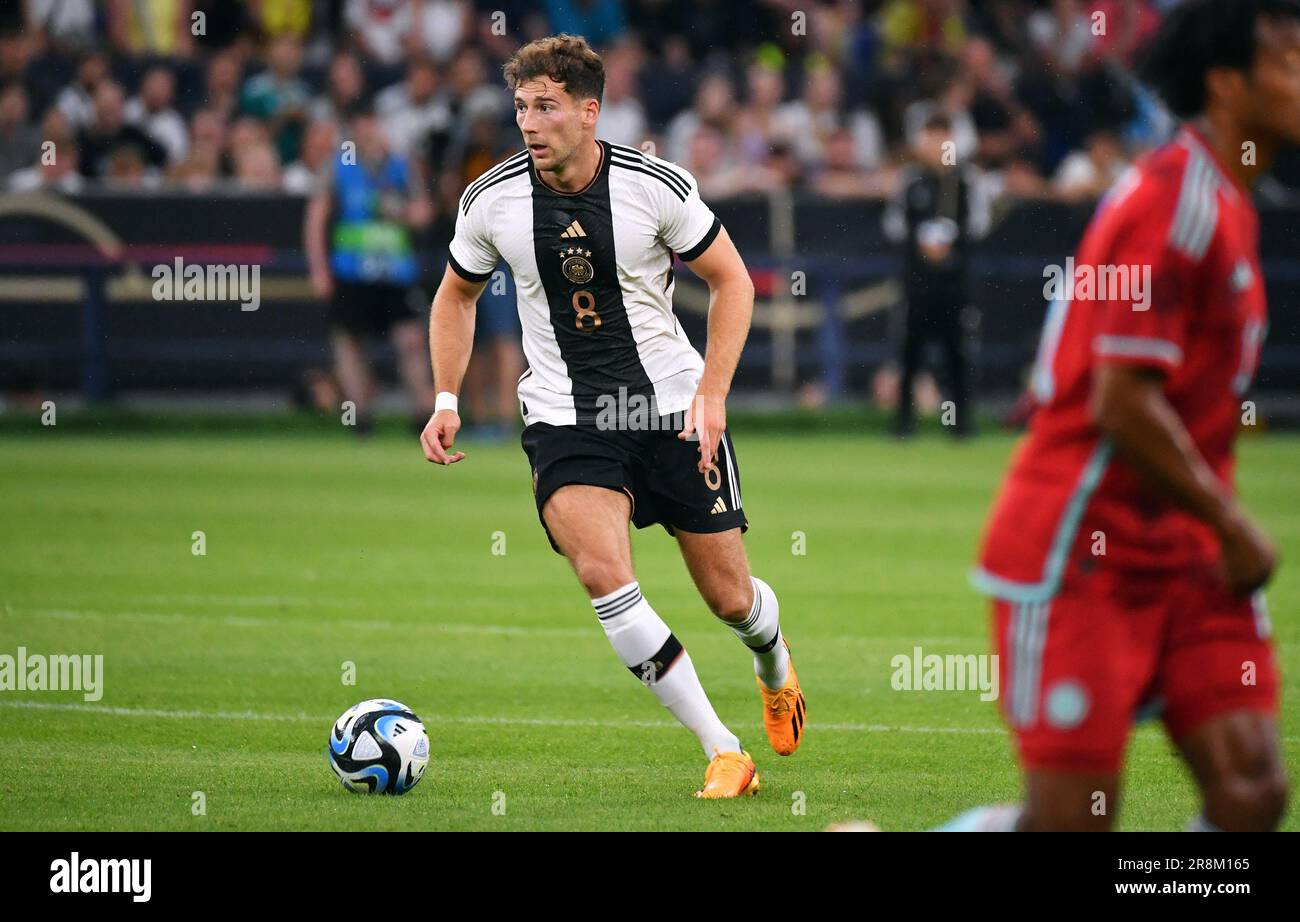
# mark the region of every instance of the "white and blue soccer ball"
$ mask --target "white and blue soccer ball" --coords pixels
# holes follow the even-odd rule
[[[345,711],[334,724],[329,736],[328,753],[329,764],[347,790],[360,793],[401,795],[414,787],[423,775],[429,760],[429,740],[422,722],[411,710],[401,703],[387,699],[370,699],[359,703]]]

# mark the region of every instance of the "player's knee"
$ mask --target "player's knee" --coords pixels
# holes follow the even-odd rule
[[[710,588],[704,595],[705,601],[714,615],[722,621],[739,623],[747,620],[753,604],[753,587],[748,579],[741,581],[737,580],[729,581],[724,585]]]
[[[606,595],[635,580],[630,569],[624,562],[598,553],[581,553],[570,559],[577,578],[591,597],[596,598]]]
[[[1289,796],[1289,785],[1284,770],[1278,765],[1271,765],[1252,772],[1237,772],[1220,778],[1206,790],[1206,812],[1224,827],[1236,831],[1265,831],[1275,829],[1285,811]]]

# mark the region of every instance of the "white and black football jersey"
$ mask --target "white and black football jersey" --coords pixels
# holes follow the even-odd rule
[[[687,409],[694,395],[704,363],[673,316],[673,252],[688,261],[702,254],[715,239],[722,225],[700,198],[694,177],[679,167],[632,148],[601,141],[602,163],[590,185],[576,193],[553,191],[539,179],[526,150],[492,168],[468,186],[461,199],[448,260],[454,271],[470,281],[486,281],[503,258],[513,272],[528,367],[517,390],[525,423],[588,424],[595,421],[601,404],[638,394],[664,416]]]

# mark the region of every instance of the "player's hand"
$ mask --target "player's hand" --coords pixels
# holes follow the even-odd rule
[[[1223,560],[1223,574],[1230,590],[1239,595],[1247,595],[1264,586],[1270,579],[1277,565],[1278,557],[1276,548],[1271,539],[1243,512],[1235,511],[1230,513],[1225,524],[1219,529]]]
[[[434,414],[426,425],[421,435],[421,443],[427,460],[433,463],[448,465],[462,460],[465,456],[463,452],[447,453],[452,447],[461,423],[458,413],[448,408]]]
[[[726,428],[725,397],[697,393],[687,410],[684,427],[677,437],[682,440],[688,440],[692,433],[698,435],[700,459],[698,463],[698,471],[703,474],[716,462],[719,446]]]

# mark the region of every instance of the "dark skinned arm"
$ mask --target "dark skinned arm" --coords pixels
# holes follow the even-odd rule
[[[1171,502],[1212,527],[1221,541],[1223,574],[1229,588],[1237,594],[1248,594],[1267,583],[1277,563],[1277,552],[1271,541],[1246,513],[1204,460],[1175,410],[1164,396],[1162,374],[1154,369],[1122,364],[1103,364],[1098,367],[1093,386],[1091,412],[1095,424],[1113,443],[1117,452],[1152,489]]]

